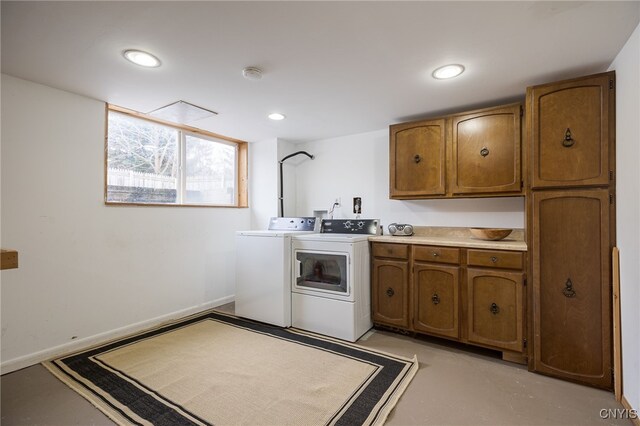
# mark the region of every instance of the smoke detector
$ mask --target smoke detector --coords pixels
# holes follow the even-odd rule
[[[260,80],[262,77],[262,70],[256,67],[247,67],[242,70],[242,74],[246,79],[254,81]]]

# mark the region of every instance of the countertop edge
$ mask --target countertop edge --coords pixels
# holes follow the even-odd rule
[[[399,244],[429,245],[468,248],[474,248],[498,250],[505,250],[526,252],[528,249],[526,242],[519,240],[511,240],[507,239],[497,241],[479,240],[468,238],[429,237],[427,236],[389,236],[384,235],[380,236],[373,236],[369,237],[369,241],[374,242],[381,242]]]

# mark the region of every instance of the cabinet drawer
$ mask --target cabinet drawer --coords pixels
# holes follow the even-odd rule
[[[403,259],[408,259],[408,245],[404,244],[386,243],[373,243],[372,247],[373,257],[381,257]]]
[[[470,249],[468,252],[468,265],[473,266],[481,266],[512,269],[523,269],[523,252],[514,252]]]
[[[422,246],[414,245],[413,250],[414,260],[441,263],[452,263],[456,264],[459,263],[460,255],[460,251],[458,248],[454,248],[434,246]]]

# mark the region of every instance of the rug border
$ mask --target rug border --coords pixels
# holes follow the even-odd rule
[[[353,343],[307,331],[298,329],[277,327],[243,318],[214,308],[210,308],[184,317],[167,321],[150,328],[86,347],[42,362],[41,364],[58,379],[90,403],[118,425],[127,426],[131,425],[131,420],[121,413],[107,401],[102,401],[100,396],[93,391],[83,388],[85,387],[70,377],[66,377],[67,373],[55,362],[70,357],[97,350],[103,347],[125,340],[200,317],[205,320],[209,314],[214,314],[231,319],[237,319],[254,324],[272,327],[294,334],[333,343],[356,350],[366,352],[405,364],[401,371],[392,383],[396,385],[388,388],[381,396],[377,404],[373,406],[374,409],[379,405],[377,410],[372,410],[362,424],[376,426],[384,424],[420,368],[416,354],[412,358],[362,346]],[[152,424],[141,418],[136,418],[133,422],[142,421],[142,424]],[[329,424],[333,424],[340,421],[340,416]],[[299,344],[306,344],[301,342],[295,342]]]
[[[41,365],[47,369],[52,374],[65,385],[82,397],[82,398],[104,414],[111,420],[119,426],[130,426],[130,422],[127,422],[116,410],[110,409],[108,405],[103,403],[99,404],[95,395],[80,385],[64,376],[65,373],[57,366],[53,363],[53,359],[41,362]]]
[[[419,363],[417,359],[417,355],[415,355],[410,361],[411,365],[405,376],[400,381],[397,388],[392,392],[391,396],[386,403],[384,403],[376,417],[370,424],[371,426],[376,425],[384,425],[388,417],[395,408],[398,402],[417,373],[419,369]]]

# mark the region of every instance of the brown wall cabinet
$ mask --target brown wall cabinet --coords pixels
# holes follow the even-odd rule
[[[527,215],[531,261],[531,327],[533,344],[529,355],[529,368],[537,372],[585,384],[612,389],[612,328],[611,251],[615,243],[615,110],[615,74],[611,72],[602,74],[527,88],[527,131],[529,143],[530,187],[527,191]]]
[[[522,188],[521,169],[521,116],[522,106],[518,104],[505,107],[452,117],[451,121],[452,129],[452,157],[451,190],[453,194],[498,193],[520,192]]]
[[[530,111],[529,137],[532,149],[531,164],[532,177],[531,184],[532,188],[591,186],[607,185],[614,178],[612,148],[611,142],[615,126],[613,93],[615,77],[612,72],[594,76],[527,88],[527,101]]]
[[[514,104],[453,115],[436,119],[405,123],[390,126],[390,198],[404,199],[522,195],[521,150],[521,126],[522,104]]]
[[[524,253],[511,251],[471,249],[413,244],[372,242],[372,262],[373,322],[377,325],[388,326],[500,350],[506,353],[520,355],[511,360],[524,361],[525,334],[524,275],[525,260]],[[400,287],[408,299],[393,299]],[[390,289],[394,290],[391,297],[385,292]],[[406,306],[412,307],[409,311],[405,311]],[[496,304],[495,314],[491,309]],[[397,282],[404,277],[404,283]]]
[[[445,147],[445,136],[446,132],[444,119],[436,119],[390,126],[390,156],[393,160],[390,164],[390,192],[392,197],[412,198],[413,197],[445,195],[446,152]]]

